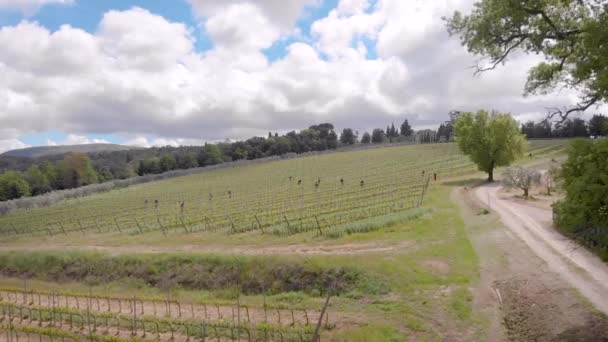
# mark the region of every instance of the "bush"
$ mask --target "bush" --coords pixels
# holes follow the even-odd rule
[[[164,255],[130,256],[110,256],[89,253],[27,252],[13,252],[0,255],[0,274],[7,276],[36,278],[58,282],[83,281],[90,283],[102,283],[116,281],[140,281],[148,285],[165,289],[179,286],[190,289],[219,290],[227,293],[225,289],[236,290],[246,294],[254,294],[267,293],[271,295],[286,292],[304,292],[310,294],[326,295],[328,289],[337,294],[347,292],[360,285],[366,288],[375,288],[369,284],[371,278],[363,277],[362,273],[352,268],[342,267],[316,267],[299,263],[290,263],[271,258],[250,258]]]
[[[563,187],[566,193],[565,198],[554,206],[556,225],[563,233],[580,241],[600,254],[603,258],[608,260],[608,140],[604,139],[598,140],[581,140],[573,141],[568,150],[568,160],[563,164],[561,176],[563,181]]]

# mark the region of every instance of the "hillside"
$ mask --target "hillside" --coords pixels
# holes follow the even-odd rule
[[[51,206],[19,210],[0,218],[0,294],[16,316],[30,311],[34,326],[58,309],[73,313],[77,321],[92,320],[99,331],[110,331],[118,336],[153,336],[165,340],[186,341],[202,336],[219,340],[229,335],[238,341],[311,341],[318,330],[324,341],[385,341],[416,340],[494,340],[485,337],[492,328],[473,300],[479,298],[480,263],[457,204],[452,199],[455,187],[475,185],[476,168],[454,143],[398,146],[328,153],[209,170],[199,173],[141,184],[69,200]],[[567,141],[531,141],[529,153],[520,163],[547,161],[562,154]],[[466,218],[495,228],[494,217],[475,208]],[[67,329],[68,315],[57,319],[58,333],[76,333]],[[511,303],[507,286],[498,282],[506,303]],[[25,293],[35,298],[36,307],[21,301]],[[554,303],[554,296],[538,305]],[[512,249],[517,241],[503,244]],[[573,304],[562,300],[560,305]]]
[[[90,153],[95,152],[106,152],[130,150],[136,148],[136,147],[113,144],[103,144],[99,143],[97,144],[67,145],[53,146],[39,146],[12,150],[4,152],[0,156],[5,157],[19,157],[36,158],[53,155],[58,155],[70,152]]]

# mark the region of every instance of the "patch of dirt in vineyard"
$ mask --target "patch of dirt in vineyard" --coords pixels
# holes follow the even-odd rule
[[[434,260],[425,260],[419,263],[424,267],[430,269],[432,273],[433,273],[440,276],[445,276],[449,274],[450,270],[450,266],[448,262],[442,260],[438,260],[432,259]]]
[[[261,246],[249,245],[234,247],[236,246],[222,246],[216,245],[212,246],[184,245],[176,247],[161,247],[137,245],[121,246],[86,245],[52,244],[44,244],[44,250],[56,250],[91,251],[102,252],[114,255],[140,253],[198,253],[221,254],[256,255],[280,255],[287,254],[292,255],[296,254],[303,255],[349,255],[391,252],[407,249],[412,249],[415,245],[415,241],[401,241],[397,243],[386,241],[373,241],[375,242],[323,245],[318,245],[298,244],[282,246]],[[0,251],[36,251],[40,250],[40,246],[22,245],[24,246],[0,246]]]

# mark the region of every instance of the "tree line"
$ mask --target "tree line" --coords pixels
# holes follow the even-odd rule
[[[93,168],[90,158],[86,155],[82,153],[68,153],[60,160],[54,163],[48,161],[44,161],[39,164],[33,164],[25,172],[14,171],[10,171],[0,174],[0,202],[25,196],[34,196],[43,194],[58,189],[71,189],[99,182],[98,174]]]
[[[118,179],[127,179],[132,177],[207,166],[241,160],[250,160],[293,153],[299,154],[309,152],[330,150],[349,145],[374,143],[397,142],[412,136],[414,132],[406,119],[398,130],[392,123],[386,130],[374,129],[371,135],[366,132],[359,141],[358,132],[350,128],[343,129],[340,135],[335,132],[333,123],[325,123],[314,125],[298,132],[292,131],[282,135],[269,132],[267,137],[255,137],[242,141],[207,144],[203,146],[158,147],[107,152],[73,153],[35,158],[19,157],[0,157],[0,169],[5,171],[0,176],[0,202],[23,197],[40,195],[55,190],[73,189],[86,185]]]
[[[538,122],[528,121],[521,125],[521,131],[528,139],[547,138],[562,138],[585,137],[593,136],[597,137],[602,136],[608,136],[608,117],[600,114],[595,114],[591,119],[587,121],[581,118],[569,118],[559,123],[553,124],[545,120]]]

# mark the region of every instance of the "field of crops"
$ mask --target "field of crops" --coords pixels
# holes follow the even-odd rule
[[[0,246],[7,249],[0,257],[0,305],[0,340],[73,341],[89,340],[102,341],[162,340],[187,341],[270,341],[352,340],[390,340],[387,335],[374,335],[394,328],[398,337],[404,330],[441,340],[437,327],[425,328],[431,317],[446,315],[457,322],[467,315],[449,313],[451,307],[468,308],[468,288],[477,273],[475,256],[449,199],[449,187],[436,183],[476,172],[476,168],[452,143],[398,146],[329,153],[214,170],[129,187],[67,201],[48,207],[22,210],[0,217]],[[562,152],[568,141],[530,141],[532,158],[552,157]],[[108,247],[109,254],[86,254],[89,247]],[[163,241],[179,256],[151,250],[164,246]],[[257,256],[258,247],[277,254],[268,258]],[[315,249],[325,254],[299,255],[300,251]],[[448,283],[455,291],[438,296]],[[209,252],[209,247],[217,246],[209,257],[195,254]],[[103,282],[111,282],[119,288],[105,288]],[[78,290],[63,289],[67,281]],[[146,289],[154,295],[137,294],[140,289]],[[437,266],[447,264],[447,273]],[[248,249],[251,253],[233,257]],[[67,245],[74,251],[60,249]]]
[[[257,231],[261,234],[289,235],[313,230],[320,235],[334,233],[346,224],[383,215],[412,209],[420,206],[429,182],[433,180],[474,171],[475,167],[458,150],[454,143],[404,146],[319,155],[209,172],[125,188],[84,198],[72,200],[47,208],[24,210],[0,218],[0,234],[4,236],[111,233],[122,234],[144,234],[151,231],[160,231],[164,234],[175,233],[185,234],[208,231],[230,234]],[[547,152],[562,146],[554,141],[532,141],[530,152],[535,154]]]
[[[326,310],[321,317],[320,311],[280,307],[265,306],[258,308],[251,308],[238,302],[233,305],[213,303],[182,303],[173,300],[153,298],[126,298],[69,293],[41,292],[13,289],[1,289],[0,297],[0,330],[5,330],[9,340],[22,336],[26,341],[31,335],[63,338],[76,341],[89,338],[101,341],[116,341],[138,339],[186,341],[193,340],[228,341],[273,341],[277,340],[294,341],[310,341],[318,323],[320,330],[330,327],[329,315]]]

